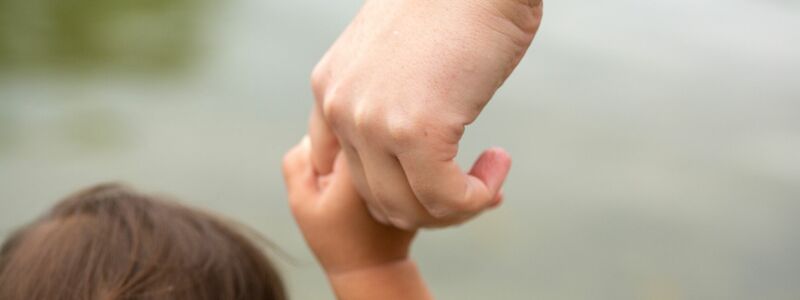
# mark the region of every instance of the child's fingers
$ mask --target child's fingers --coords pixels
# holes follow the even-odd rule
[[[301,201],[309,197],[316,197],[318,192],[318,188],[315,175],[312,168],[310,158],[310,139],[305,135],[301,142],[293,148],[284,156],[283,163],[283,173],[285,182],[289,195],[290,201]]]
[[[326,122],[323,115],[321,105],[321,100],[318,100],[312,109],[312,114],[309,123],[309,135],[311,142],[311,161],[316,173],[323,175],[327,175],[332,171],[337,153],[339,153],[340,147],[336,136]]]
[[[327,196],[326,198],[330,198],[345,205],[351,205],[355,203],[360,206],[364,206],[363,200],[358,193],[354,185],[350,172],[346,156],[340,153],[336,158],[330,184],[328,186],[324,192]]]

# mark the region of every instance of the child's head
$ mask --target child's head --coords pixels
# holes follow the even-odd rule
[[[114,184],[96,186],[67,198],[38,220],[14,233],[5,243],[0,251],[0,299],[286,299],[279,275],[263,252],[243,235],[224,222],[208,214],[169,202],[133,192]]]

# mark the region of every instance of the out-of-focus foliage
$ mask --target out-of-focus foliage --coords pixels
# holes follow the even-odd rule
[[[155,71],[174,70],[186,65],[190,61],[197,42],[198,22],[207,3],[202,0],[0,0],[0,69],[6,72],[15,70],[64,68],[85,70],[110,69],[141,71]]]

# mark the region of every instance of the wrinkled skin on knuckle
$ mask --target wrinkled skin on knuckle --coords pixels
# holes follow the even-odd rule
[[[481,207],[477,207],[476,204],[469,201],[460,194],[455,194],[448,190],[433,189],[433,187],[426,187],[415,191],[426,210],[432,216],[439,222],[450,223],[467,218],[481,211]]]
[[[487,2],[490,3],[487,7],[492,7],[491,12],[498,17],[509,22],[511,24],[518,30],[527,35],[533,35],[538,29],[542,15],[542,0],[512,0],[514,1]]]
[[[385,212],[388,223],[395,227],[406,230],[410,230],[419,227],[419,217],[396,207],[397,203],[392,201],[414,201],[414,199],[396,199],[398,198],[391,199],[386,195],[379,192],[375,192],[376,196],[376,201],[380,202]]]
[[[451,219],[463,214],[467,208],[463,205],[456,202],[443,202],[439,203],[436,203],[429,205],[426,207],[429,213],[433,216],[438,219]]]
[[[416,186],[415,193],[423,206],[430,215],[437,219],[442,219],[450,217],[457,211],[457,208],[453,207],[449,203],[453,202],[453,200],[432,188],[427,186],[417,187]]]

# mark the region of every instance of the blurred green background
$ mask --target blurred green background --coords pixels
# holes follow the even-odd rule
[[[458,160],[466,167],[486,146],[504,145],[515,157],[504,206],[458,228],[422,233],[413,252],[436,295],[443,299],[798,299],[800,292],[800,15],[800,5],[792,1],[769,0],[577,1],[547,1],[544,22],[531,51],[475,124],[468,128]],[[294,299],[333,299],[291,219],[280,175],[281,155],[303,135],[312,97],[307,83],[310,70],[357,10],[362,1],[180,0],[0,0],[0,238],[39,214],[65,194],[100,181],[120,180],[147,191],[169,194],[238,219],[257,229],[299,260],[294,263],[279,258]]]

